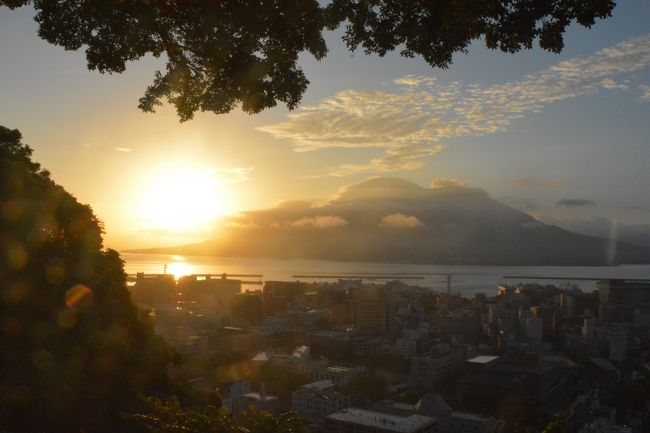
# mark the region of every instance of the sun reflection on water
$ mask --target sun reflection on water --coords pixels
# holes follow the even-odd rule
[[[173,275],[176,280],[183,276],[192,274],[192,266],[185,262],[175,262],[167,265],[167,273]]]

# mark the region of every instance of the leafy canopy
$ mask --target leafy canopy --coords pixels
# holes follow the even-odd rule
[[[117,431],[115,420],[118,414],[128,409],[138,394],[165,391],[169,386],[166,369],[169,358],[168,348],[154,334],[131,301],[121,260],[117,252],[102,248],[102,226],[88,206],[80,204],[74,197],[50,179],[49,173],[31,160],[32,149],[22,143],[20,132],[0,126],[0,408],[0,425],[8,431]]]
[[[322,32],[344,27],[343,39],[350,50],[361,48],[368,54],[384,55],[398,49],[403,57],[422,56],[431,66],[447,68],[455,52],[465,52],[472,41],[482,38],[489,48],[511,53],[531,48],[536,39],[542,49],[560,53],[564,46],[563,35],[567,26],[574,22],[590,28],[596,20],[609,17],[615,5],[613,0],[334,0],[328,2],[315,0],[57,0],[0,0],[0,4],[13,8],[30,4],[35,8],[40,37],[67,50],[85,49],[89,69],[107,73],[122,73],[127,63],[149,54],[166,57],[166,71],[156,71],[154,79],[139,102],[139,108],[152,113],[163,99],[174,105],[181,121],[190,120],[197,111],[228,113],[240,103],[244,112],[256,113],[282,102],[291,110],[298,105],[309,83],[298,63],[299,54],[307,51],[320,61],[328,51]]]

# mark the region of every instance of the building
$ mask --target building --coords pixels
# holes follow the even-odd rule
[[[534,341],[539,344],[543,341],[544,331],[544,323],[542,318],[538,317],[528,317],[526,320],[526,330],[525,334],[526,338],[530,339]]]
[[[330,315],[328,310],[324,309],[313,309],[305,311],[286,311],[287,324],[290,326],[308,328],[312,328],[325,325],[325,326],[329,323]]]
[[[550,305],[541,305],[539,306],[532,306],[531,309],[532,316],[535,318],[540,318],[543,323],[543,335],[546,340],[550,340],[555,334],[558,326],[558,321],[560,316],[560,312],[559,307]]]
[[[398,355],[404,358],[409,359],[417,354],[417,340],[409,338],[402,338],[397,339],[395,343],[395,350]]]
[[[251,392],[250,387],[250,383],[247,381],[239,381],[233,383],[229,386],[226,394],[222,400],[222,406],[228,410],[234,416],[245,409],[243,396]]]
[[[255,407],[259,411],[264,411],[274,413],[278,413],[280,407],[279,397],[267,395],[265,386],[262,382],[260,392],[250,392],[243,395],[242,399],[244,408],[251,406]]]
[[[484,416],[472,413],[453,411],[449,415],[439,418],[439,433],[491,433],[495,431],[495,426],[497,422],[495,418],[490,416]]]
[[[417,415],[402,416],[392,415],[380,412],[355,408],[349,408],[330,415],[325,418],[325,430],[329,433],[432,433],[437,432],[437,422],[434,418]]]
[[[451,379],[455,373],[459,371],[463,361],[463,356],[461,351],[445,345],[440,345],[434,347],[429,354],[411,357],[411,365],[409,377],[409,383],[411,387],[421,389],[431,389],[438,383]]]
[[[265,281],[263,289],[263,307],[264,315],[273,315],[287,311],[291,307],[298,297],[303,296],[306,291],[306,283],[298,281]]]
[[[300,387],[292,393],[291,402],[291,409],[297,413],[303,419],[312,422],[318,422],[330,414],[349,407],[350,401],[349,396],[343,394],[335,390],[335,386],[333,382],[329,380],[325,380],[307,384]]]
[[[195,311],[198,311],[205,315],[212,317],[220,317],[229,316],[231,312],[233,297],[241,292],[241,281],[227,278],[226,274],[218,275],[209,274],[181,276],[178,281],[178,287],[179,297],[182,301],[195,303]]]
[[[609,360],[615,362],[624,362],[627,358],[627,352],[628,340],[627,333],[625,329],[619,328],[611,328],[607,330],[607,338],[609,353]]]
[[[485,416],[467,412],[453,412],[446,416],[442,417],[438,420],[440,433],[492,433],[497,422],[495,418],[490,416]]]
[[[263,304],[262,295],[258,292],[247,292],[236,294],[231,298],[231,312],[230,316],[234,319],[249,325],[260,325],[263,320]]]
[[[175,305],[177,298],[177,291],[176,282],[173,274],[153,274],[137,273],[135,284],[131,287],[133,301],[139,305],[153,306],[163,304]]]
[[[357,288],[353,290],[353,302],[354,324],[358,330],[376,332],[383,334],[396,333],[396,314],[399,303],[394,291],[390,290],[384,286],[367,286],[365,287]]]
[[[487,412],[494,409],[498,401],[499,396],[515,395],[519,398],[535,401],[542,407],[547,404],[552,406],[563,391],[566,384],[567,373],[562,361],[542,359],[533,353],[512,352],[498,359],[485,362],[480,369],[478,363],[474,363],[476,368],[467,369],[466,373],[456,382],[456,397],[466,409]]]
[[[606,324],[618,322],[634,322],[635,314],[635,309],[646,309],[650,308],[650,280],[625,280],[607,279],[598,282],[599,300],[599,320]]]
[[[344,386],[348,384],[353,377],[366,371],[365,367],[361,366],[351,367],[353,366],[329,365],[322,363],[315,363],[308,371],[308,375],[311,380],[318,381],[328,380],[332,382],[337,386]]]

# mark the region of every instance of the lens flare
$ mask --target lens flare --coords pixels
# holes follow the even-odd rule
[[[92,298],[92,290],[86,286],[82,284],[77,284],[71,288],[66,292],[65,303],[67,307],[71,308],[77,305],[84,300]]]

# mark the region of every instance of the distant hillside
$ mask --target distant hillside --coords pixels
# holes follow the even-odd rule
[[[424,188],[408,181],[396,178],[376,178],[343,189],[338,196],[321,206],[314,206],[307,202],[287,202],[270,209],[248,212],[230,221],[222,238],[197,244],[159,249],[141,250],[137,252],[254,257],[305,258],[356,261],[376,261],[444,264],[519,265],[594,265],[650,263],[650,248],[581,235],[541,222],[522,212],[491,199],[484,190],[449,182],[429,188]]]

